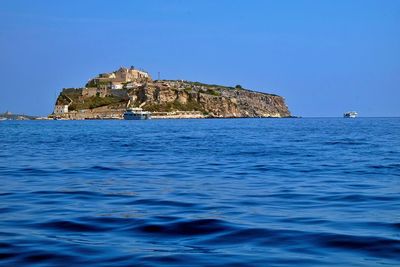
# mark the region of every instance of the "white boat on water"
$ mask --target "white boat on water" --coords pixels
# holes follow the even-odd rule
[[[144,120],[151,119],[151,112],[147,111],[143,111],[142,108],[129,108],[124,112],[123,117],[126,120]]]
[[[358,115],[358,113],[354,111],[349,111],[351,112],[345,112],[343,115],[344,118],[356,118]]]

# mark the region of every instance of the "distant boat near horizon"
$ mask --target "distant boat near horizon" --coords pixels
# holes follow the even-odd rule
[[[358,115],[358,113],[354,111],[349,111],[351,112],[345,112],[343,115],[344,118],[356,118]]]

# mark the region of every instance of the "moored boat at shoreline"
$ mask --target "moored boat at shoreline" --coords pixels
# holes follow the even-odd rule
[[[146,120],[151,119],[151,112],[147,111],[143,111],[143,109],[141,108],[129,108],[124,112],[123,117],[126,120]]]

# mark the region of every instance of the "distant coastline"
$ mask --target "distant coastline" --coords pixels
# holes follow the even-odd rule
[[[14,114],[8,111],[7,111],[3,113],[0,113],[0,120],[31,120],[45,118],[36,116],[21,114]]]

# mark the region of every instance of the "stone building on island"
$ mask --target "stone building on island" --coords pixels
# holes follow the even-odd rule
[[[55,105],[54,109],[53,114],[60,115],[68,113],[68,105]]]
[[[136,69],[133,66],[129,68],[121,67],[115,71],[108,73],[101,73],[96,77],[89,80],[85,87],[81,88],[64,88],[57,100],[52,114],[59,116],[65,115],[76,109],[77,105],[75,104],[82,102],[80,106],[86,106],[82,104],[90,98],[96,97],[105,98],[109,98],[108,100],[122,99],[120,100],[129,99],[127,90],[140,87],[152,81],[151,77],[148,72]],[[66,95],[72,95],[76,98],[75,102]],[[96,98],[91,100],[95,102]],[[101,101],[98,98],[97,101]]]
[[[142,83],[152,81],[151,77],[148,72],[141,70],[135,69],[133,66],[129,68],[121,67],[116,71],[109,73],[104,73],[100,74],[95,78],[89,81],[87,87],[91,87],[111,89],[122,89],[127,86],[129,87],[129,83],[138,82]]]

